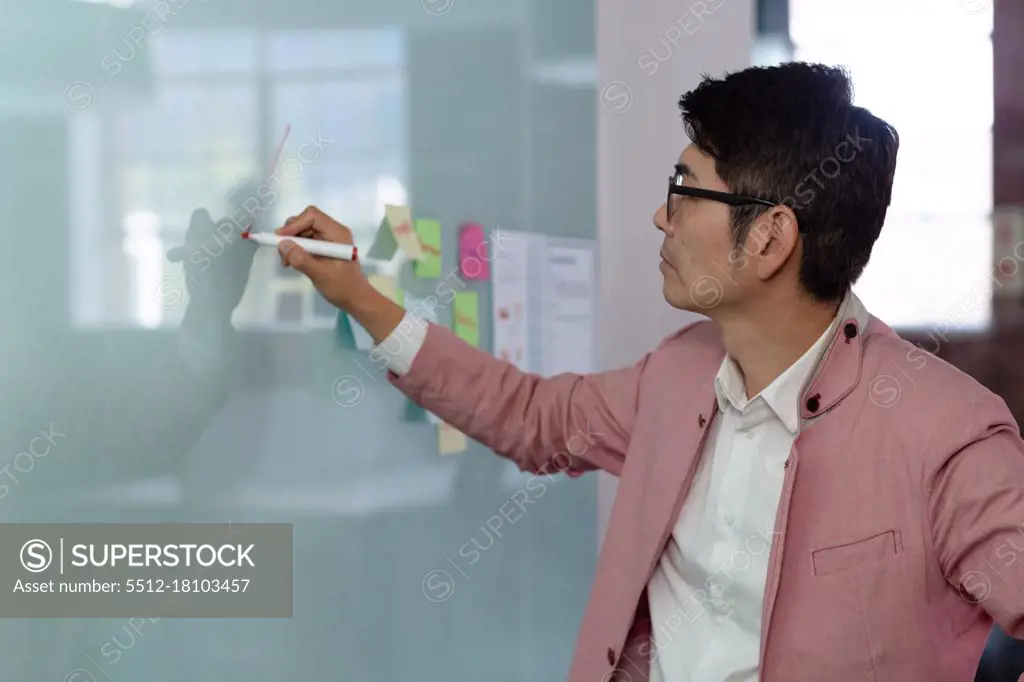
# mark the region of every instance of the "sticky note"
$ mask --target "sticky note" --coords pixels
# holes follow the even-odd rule
[[[440,455],[455,454],[466,450],[468,443],[465,435],[447,423],[441,422],[438,426],[438,450]]]
[[[458,243],[458,257],[460,272],[464,279],[475,280],[486,280],[490,278],[490,273],[487,238],[481,225],[473,223],[464,225],[460,229]]]
[[[397,282],[396,278],[391,276],[374,274],[367,277],[370,284],[378,291],[397,303],[401,304],[401,296],[397,286]]]
[[[423,258],[415,263],[414,272],[417,277],[426,278],[436,278],[441,276],[441,225],[437,220],[417,219],[415,223],[415,230],[418,236],[421,249],[423,253]]]
[[[345,312],[339,310],[335,329],[335,339],[338,348],[352,348],[357,347],[357,342],[354,336],[354,323]]]
[[[403,420],[411,422],[420,422],[425,420],[426,410],[409,399],[406,399]]]
[[[351,333],[356,349],[367,351],[372,350],[374,343],[374,339],[362,325],[347,313],[341,313],[344,319],[341,325],[349,328],[341,332],[343,338],[347,338]],[[397,286],[397,281],[394,277],[383,275],[370,275],[367,279],[374,288],[401,305],[403,297],[402,292]]]
[[[399,248],[409,258],[415,261],[421,260],[423,256],[418,236],[413,227],[412,215],[409,207],[401,206],[386,205],[384,218],[373,243],[366,257],[372,259],[390,260]]]
[[[354,339],[356,349],[367,351],[372,349],[374,345],[374,340],[368,331],[357,321],[346,313],[343,313],[348,319]]]
[[[405,294],[404,301],[404,307],[416,321],[421,321],[426,320],[436,324],[438,321],[437,308],[438,302],[435,297],[420,298],[411,294]]]
[[[410,400],[407,400],[404,418],[405,421],[416,422],[426,421],[435,426],[442,424],[442,420],[434,414]]]
[[[455,334],[471,345],[479,347],[479,317],[478,296],[477,292],[457,292],[454,299],[453,321]]]

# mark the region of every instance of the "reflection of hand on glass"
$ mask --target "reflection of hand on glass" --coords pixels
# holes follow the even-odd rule
[[[62,520],[50,494],[60,489],[59,499],[72,499],[73,493],[119,485],[129,480],[181,474],[192,446],[223,406],[232,388],[234,331],[230,319],[245,290],[257,246],[240,238],[238,224],[245,226],[245,220],[215,222],[204,208],[193,211],[184,246],[176,252],[184,271],[175,275],[190,294],[181,329],[126,330],[115,328],[75,329],[64,320],[47,321],[34,311],[60,300],[61,288],[32,287],[30,293],[4,308],[11,327],[19,333],[6,335],[2,348],[19,360],[0,369],[0,383],[11,388],[0,412],[0,516],[17,504],[19,514],[50,520]],[[28,263],[22,271],[2,273],[16,282],[33,271]],[[39,454],[25,455],[13,461],[31,443]],[[4,466],[18,481],[3,477]]]
[[[247,284],[257,246],[241,237],[242,230],[251,228],[252,216],[241,210],[251,189],[250,183],[241,185],[234,194],[230,203],[234,214],[215,223],[206,208],[197,208],[192,213],[184,244],[169,250],[168,260],[181,262],[189,296],[189,302],[178,337],[179,352],[187,367],[194,373],[207,373],[227,358],[232,335],[231,316],[241,299]]]
[[[210,316],[209,322],[227,324],[233,311],[244,293],[257,245],[241,237],[241,227],[227,217],[215,223],[207,210],[200,208],[193,211],[186,237],[185,244],[167,252],[170,260],[180,260],[185,274],[190,301],[187,314],[195,313],[203,317]]]

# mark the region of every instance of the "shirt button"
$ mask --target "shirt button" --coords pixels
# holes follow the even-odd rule
[[[730,527],[734,525],[736,520],[734,515],[730,513],[726,513],[724,517],[725,523]]]

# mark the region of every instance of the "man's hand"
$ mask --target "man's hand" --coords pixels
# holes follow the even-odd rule
[[[278,248],[284,265],[305,274],[325,299],[353,316],[379,344],[400,324],[404,314],[403,309],[371,286],[357,261],[348,261],[312,255],[291,241],[283,241]],[[288,219],[285,225],[274,232],[279,235],[314,239],[343,244],[354,244],[351,230],[312,205],[301,213]]]
[[[291,267],[307,276],[318,291],[332,304],[349,312],[359,297],[365,295],[369,285],[358,262],[312,255],[291,241],[283,241],[279,247],[283,267]],[[354,244],[352,231],[312,205],[298,215],[288,218],[284,226],[274,232],[283,237],[291,236],[349,245]]]

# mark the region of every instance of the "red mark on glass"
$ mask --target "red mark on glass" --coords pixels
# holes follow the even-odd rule
[[[291,130],[290,124],[286,124],[283,135],[277,147],[266,176],[260,188],[266,186],[273,176],[276,170],[282,152]],[[253,220],[250,220],[243,230],[243,234],[246,238],[253,225]]]
[[[270,180],[275,171],[285,144],[291,130],[290,124],[286,124],[282,138],[277,147],[269,168],[265,182]]]

